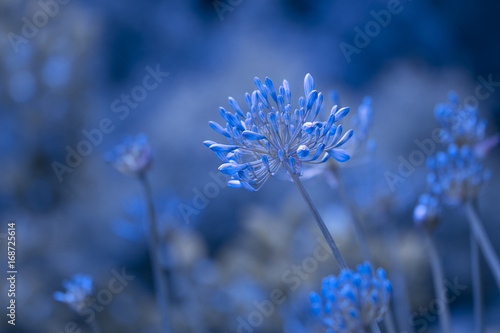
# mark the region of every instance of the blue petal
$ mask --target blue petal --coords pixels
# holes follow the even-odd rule
[[[245,130],[242,134],[245,139],[250,140],[261,140],[266,138],[266,136],[262,134],[251,131]]]
[[[346,132],[340,141],[335,145],[335,147],[339,147],[341,146],[351,138],[353,134],[353,130],[351,128],[347,133]]]
[[[300,158],[304,158],[308,156],[310,152],[309,148],[305,145],[300,145],[297,150],[297,154]]]
[[[305,96],[309,96],[309,95],[314,89],[314,80],[312,76],[309,73],[305,75],[304,82],[304,88]]]
[[[330,155],[336,160],[340,162],[344,162],[348,160],[349,160],[350,157],[345,150],[341,149],[333,149],[329,151]]]
[[[318,92],[315,90],[314,90],[308,95],[307,100],[306,110],[307,109],[311,109],[318,96]]]
[[[263,84],[261,80],[257,77],[255,77],[254,80],[255,84],[264,97],[267,98],[267,90],[265,86]]]
[[[241,182],[238,180],[229,180],[231,181],[227,181],[229,182],[227,183],[229,187],[234,188],[241,188],[242,186]]]
[[[217,143],[215,142],[210,140],[207,140],[203,141],[203,144],[209,148],[213,145]]]
[[[266,77],[265,79],[265,83],[272,98],[275,102],[277,101],[277,97],[273,82],[272,82],[270,78]]]
[[[212,144],[209,148],[214,151],[217,152],[229,152],[234,150],[238,148],[236,145],[215,144]]]
[[[335,120],[336,122],[343,118],[347,115],[350,110],[350,108],[349,107],[346,107],[342,108],[335,113]]]
[[[213,121],[209,121],[209,123],[210,127],[220,134],[221,134],[229,138],[231,137],[229,133],[219,124]]]
[[[223,173],[231,175],[236,173],[249,167],[247,163],[243,164],[225,163],[220,166],[219,166],[218,170],[222,172]]]
[[[244,113],[243,112],[234,98],[230,97],[229,96],[228,100],[231,107],[242,117],[244,117]]]

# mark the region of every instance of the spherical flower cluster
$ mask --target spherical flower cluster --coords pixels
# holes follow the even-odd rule
[[[456,92],[450,91],[448,94],[448,102],[435,105],[434,114],[436,119],[440,124],[442,128],[441,135],[443,141],[449,144],[454,143],[459,146],[466,145],[473,146],[483,140],[485,135],[485,129],[487,123],[485,119],[479,117],[478,111],[477,107],[470,105],[460,105]]]
[[[105,157],[108,162],[116,169],[122,173],[127,175],[140,176],[148,170],[151,164],[152,158],[151,148],[148,142],[147,137],[143,134],[138,134],[135,138],[131,137],[127,137],[120,145],[116,146],[112,152],[108,152]]]
[[[54,292],[53,296],[55,300],[66,303],[75,311],[78,313],[87,307],[89,301],[93,292],[94,288],[93,284],[93,280],[91,276],[82,274],[75,274],[71,280],[64,280],[63,285],[67,292],[62,292],[58,291]]]
[[[418,205],[414,208],[413,215],[413,219],[414,223],[418,226],[423,227],[430,229],[435,227],[439,221],[441,211],[440,206],[439,198],[434,194],[424,193],[419,198]]]
[[[348,160],[349,156],[345,151],[339,148],[352,137],[353,131],[349,130],[342,136],[342,126],[334,124],[347,115],[349,108],[332,108],[327,121],[323,122],[317,120],[323,105],[323,94],[314,90],[314,81],[311,75],[307,74],[304,80],[304,89],[305,97],[299,97],[299,109],[292,110],[290,85],[286,79],[276,92],[273,82],[267,76],[264,83],[258,78],[253,79],[258,89],[251,94],[246,93],[245,98],[250,111],[245,114],[233,98],[229,96],[229,103],[235,113],[230,112],[221,107],[218,111],[227,123],[224,127],[213,121],[208,123],[215,131],[227,138],[229,144],[220,144],[213,141],[205,141],[204,144],[216,153],[224,163],[218,168],[221,172],[231,175],[231,180],[227,183],[231,187],[242,187],[255,192],[272,176],[282,169],[294,174],[302,175],[303,163],[317,164],[325,162],[331,157],[341,162]],[[270,99],[274,100],[275,106],[271,105]]]
[[[348,269],[341,271],[338,277],[330,276],[323,279],[322,284],[322,297],[313,291],[310,295],[313,314],[321,319],[328,333],[360,333],[365,332],[372,324],[382,320],[383,316],[389,307],[390,296],[392,288],[391,282],[387,279],[385,271],[381,268],[377,269],[376,273],[373,272],[369,262],[357,266],[357,272]]]
[[[489,171],[484,169],[483,165],[477,158],[472,150],[466,145],[459,148],[455,145],[451,144],[446,152],[438,152],[435,157],[430,157],[427,162],[430,173],[428,174],[427,181],[433,193],[438,194],[443,197],[444,201],[449,204],[459,204],[477,196],[481,186],[489,177]]]

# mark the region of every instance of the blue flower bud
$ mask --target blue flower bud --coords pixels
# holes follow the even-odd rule
[[[250,140],[261,140],[266,138],[266,136],[262,134],[251,131],[245,130],[242,134],[245,139]]]
[[[277,97],[273,82],[267,76],[265,79],[265,83],[267,87],[272,99],[276,102],[277,101]]]

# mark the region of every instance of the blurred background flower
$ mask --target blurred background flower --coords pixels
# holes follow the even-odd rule
[[[74,321],[83,332],[91,332],[84,318],[52,299],[64,280],[81,271],[92,276],[97,291],[106,288],[116,269],[136,277],[95,316],[104,332],[157,332],[161,318],[156,310],[150,265],[145,238],[145,210],[132,203],[141,187],[107,166],[102,156],[126,135],[146,133],[155,159],[148,174],[156,200],[165,204],[157,204],[165,248],[176,261],[163,263],[172,268],[171,304],[177,321],[171,323],[177,331],[206,332],[242,331],[267,332],[302,332],[308,328],[308,291],[317,290],[324,276],[337,273],[332,257],[312,265],[319,235],[293,185],[273,178],[257,193],[226,188],[224,176],[215,173],[219,162],[201,142],[214,134],[207,125],[227,96],[234,96],[239,105],[246,105],[241,92],[254,90],[253,77],[287,78],[292,92],[301,92],[304,75],[309,72],[323,92],[336,89],[343,105],[353,108],[344,121],[363,130],[366,113],[355,110],[360,103],[372,111],[368,137],[378,143],[369,161],[341,169],[345,189],[364,217],[364,226],[375,267],[386,267],[388,277],[395,284],[391,257],[399,257],[408,286],[414,330],[437,330],[433,315],[419,310],[433,302],[432,281],[425,250],[414,232],[412,212],[420,194],[427,190],[425,158],[446,149],[435,137],[434,105],[443,102],[448,91],[455,90],[462,103],[478,108],[479,117],[488,120],[485,139],[497,133],[500,120],[500,46],[494,42],[499,26],[497,2],[411,1],[363,1],[359,2],[287,0],[271,1],[188,0],[158,1],[7,1],[0,3],[0,129],[0,215],[5,222],[0,233],[7,232],[6,221],[16,220],[18,242],[18,328],[28,332],[63,331],[65,323]],[[434,236],[444,263],[445,278],[470,287],[469,242],[469,226],[460,211],[444,211]],[[314,177],[306,185],[351,267],[363,261],[349,223],[349,210],[342,205],[331,177]],[[497,253],[500,239],[498,197],[500,154],[496,147],[481,162],[492,174],[478,192],[478,209]],[[500,294],[489,271],[482,264],[486,319],[490,332],[499,332]],[[472,332],[472,288],[465,288],[450,305],[455,332]],[[398,231],[398,239],[388,242],[392,230]],[[275,310],[267,317],[268,305],[271,300]],[[10,329],[3,319],[0,332]],[[6,260],[0,260],[0,268],[6,271]]]

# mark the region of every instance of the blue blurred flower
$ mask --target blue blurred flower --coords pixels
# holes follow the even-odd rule
[[[436,195],[427,193],[423,193],[419,198],[418,205],[414,208],[413,215],[413,220],[416,225],[424,227],[431,229],[436,226],[439,221],[441,210],[439,199]]]
[[[314,315],[321,319],[326,328],[326,332],[350,333],[355,332],[364,332],[373,324],[381,320],[389,306],[390,296],[392,288],[390,281],[386,277],[386,273],[381,267],[374,273],[369,262],[357,266],[357,271],[355,272],[349,269],[342,270],[338,277],[333,276],[329,276],[323,279],[321,293],[323,297],[314,292],[310,293],[311,308]]]
[[[88,275],[80,274],[75,274],[71,280],[64,280],[63,285],[67,292],[62,292],[58,291],[54,292],[53,296],[55,300],[68,304],[72,309],[78,313],[84,309],[87,306],[94,288],[92,276]]]
[[[430,172],[427,177],[427,181],[433,192],[442,196],[445,202],[449,204],[459,204],[477,196],[482,184],[490,177],[490,171],[485,169],[472,150],[466,144],[459,148],[454,144],[449,144],[447,152],[438,152],[435,157],[430,157],[427,162]]]
[[[105,156],[106,160],[117,170],[126,175],[139,176],[143,175],[150,167],[152,159],[152,155],[151,148],[148,142],[147,136],[143,134],[139,134],[135,137],[126,137],[122,143],[114,148],[113,152],[108,152]]]
[[[436,119],[442,128],[441,135],[442,140],[449,144],[454,143],[459,146],[466,144],[471,146],[475,145],[484,139],[485,135],[485,130],[487,122],[485,118],[479,118],[479,112],[476,106],[468,105],[460,105],[457,94],[453,90],[448,93],[448,103],[440,103],[435,106],[434,113]]]
[[[235,114],[220,107],[220,113],[227,123],[224,127],[213,121],[208,122],[214,130],[227,138],[229,144],[219,144],[213,141],[204,141],[205,145],[215,152],[224,163],[218,168],[222,172],[232,176],[228,183],[229,187],[242,187],[255,192],[272,176],[282,169],[301,175],[303,163],[317,164],[325,162],[331,157],[341,162],[348,160],[350,156],[340,147],[351,138],[354,131],[350,130],[342,136],[342,126],[334,124],[348,114],[349,108],[338,109],[335,105],[331,110],[328,120],[324,122],[318,121],[317,117],[323,106],[323,94],[314,90],[314,81],[311,75],[307,74],[304,80],[304,97],[299,97],[299,109],[293,110],[291,104],[291,94],[289,82],[285,80],[276,92],[273,82],[266,77],[265,84],[258,78],[253,79],[258,89],[251,94],[246,93],[245,98],[250,111],[245,114],[233,98],[229,96],[229,103]],[[269,97],[275,102],[276,108],[269,102]]]

